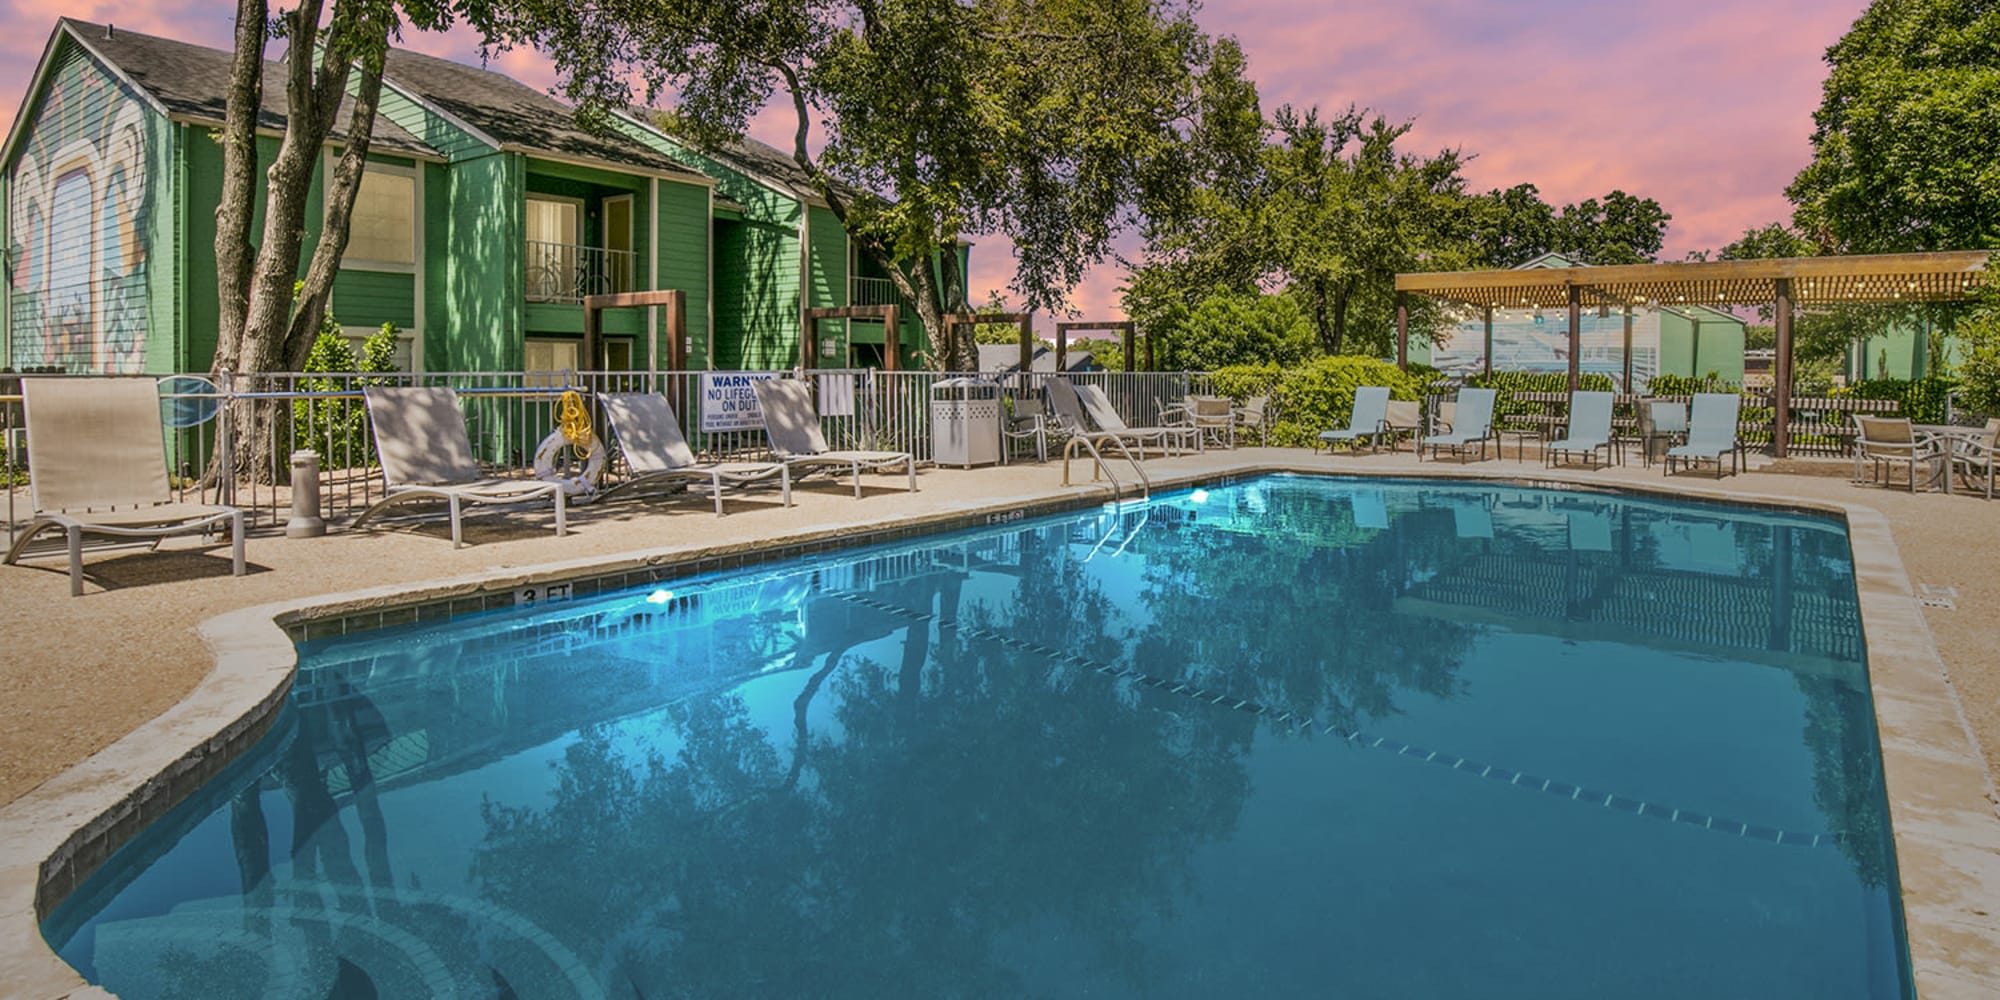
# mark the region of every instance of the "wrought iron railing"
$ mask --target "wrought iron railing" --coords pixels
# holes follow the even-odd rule
[[[636,289],[637,256],[634,252],[582,246],[574,244],[529,240],[526,244],[525,298],[531,302],[580,303],[585,295],[628,292]]]

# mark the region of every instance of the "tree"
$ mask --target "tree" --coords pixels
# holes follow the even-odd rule
[[[1219,294],[1202,301],[1170,335],[1162,338],[1158,360],[1168,370],[1208,371],[1239,364],[1274,363],[1288,368],[1301,364],[1318,353],[1314,329],[1295,297],[1281,294]]]
[[[1814,120],[1813,159],[1787,189],[1799,229],[1825,250],[1847,253],[1932,251],[2000,246],[2000,169],[1992,154],[2000,145],[2000,8],[1984,0],[1874,0],[1826,56],[1830,70]]]
[[[454,11],[442,0],[335,0],[329,15],[322,0],[304,0],[272,20],[267,0],[239,0],[221,141],[224,179],[215,212],[219,328],[212,373],[299,370],[312,349],[348,239],[352,210],[371,142],[387,48],[405,18],[422,30],[439,30],[451,23]],[[252,242],[258,156],[257,135],[267,43],[274,38],[284,39],[285,126],[278,150],[267,166],[261,241]],[[332,138],[340,107],[350,100],[351,114],[342,153],[327,180],[324,195],[324,225],[301,280],[300,265],[309,195],[324,148]],[[251,467],[253,440],[244,434],[232,462],[238,473]]]
[[[1513,268],[1553,251],[1588,265],[1612,265],[1657,261],[1671,217],[1657,202],[1614,189],[1601,200],[1593,198],[1557,209],[1543,201],[1535,184],[1521,184],[1505,190],[1492,190],[1471,200],[1475,262],[1486,267]]]
[[[1719,260],[1744,260],[1806,257],[1816,255],[1817,248],[1800,233],[1782,222],[1773,222],[1764,226],[1747,229],[1739,239],[1723,247],[1717,254]]]
[[[1188,160],[1182,149],[1194,106],[1197,74],[1211,51],[1184,0],[965,0],[670,0],[609,0],[594,4],[531,0],[507,24],[507,39],[536,44],[555,56],[563,90],[588,121],[642,93],[649,102],[668,87],[679,97],[666,124],[696,145],[741,134],[750,116],[775,97],[789,102],[795,126],[791,154],[864,254],[883,268],[923,323],[937,364],[952,363],[942,318],[966,302],[961,274],[930,263],[950,259],[959,238],[1002,233],[1017,249],[1014,289],[1028,311],[1058,310],[1087,267],[1108,257],[1112,238],[1126,225],[1186,197]]]

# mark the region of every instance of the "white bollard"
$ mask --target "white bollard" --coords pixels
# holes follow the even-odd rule
[[[324,536],[326,530],[325,521],[320,516],[320,455],[309,449],[292,452],[291,458],[291,509],[284,533],[290,538],[303,538]]]

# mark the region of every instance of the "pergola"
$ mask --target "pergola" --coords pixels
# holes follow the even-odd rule
[[[806,308],[801,311],[803,331],[800,347],[800,366],[809,369],[816,367],[815,349],[819,342],[820,323],[827,320],[881,320],[884,324],[884,371],[895,371],[899,368],[900,340],[900,307],[892,304],[855,306]],[[843,358],[843,366],[848,362]]]
[[[1421,296],[1456,307],[1481,311],[1485,319],[1490,360],[1492,313],[1499,309],[1567,309],[1569,386],[1573,392],[1580,384],[1581,311],[1585,306],[1621,309],[1627,316],[1625,350],[1630,364],[1630,312],[1636,308],[1775,306],[1775,336],[1773,451],[1778,458],[1787,455],[1791,402],[1793,317],[1797,308],[1868,304],[1910,304],[1963,301],[1977,295],[1985,280],[1990,250],[1949,252],[1401,274],[1396,277],[1397,364],[1407,368],[1409,296]]]
[[[958,343],[956,329],[961,326],[970,327],[982,324],[1011,324],[1018,327],[1021,352],[1020,371],[1025,374],[1029,371],[1033,340],[1033,314],[1029,312],[997,312],[966,312],[947,314],[943,320],[947,342],[957,347]]]

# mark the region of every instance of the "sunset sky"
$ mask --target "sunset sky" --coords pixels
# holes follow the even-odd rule
[[[1619,189],[1658,200],[1673,216],[1664,257],[1722,245],[1746,228],[1790,215],[1781,190],[1808,158],[1811,117],[1825,73],[1823,54],[1861,12],[1863,0],[1620,0],[1327,0],[1302,13],[1300,5],[1242,0],[1209,0],[1199,18],[1212,34],[1233,34],[1243,43],[1268,110],[1282,103],[1343,108],[1351,103],[1416,123],[1409,148],[1426,151],[1455,146],[1473,157],[1465,173],[1479,189],[1532,182],[1557,205]],[[67,15],[219,47],[229,45],[234,4],[219,0],[106,3],[7,0],[0,43],[0,114],[9,125],[56,17]],[[974,299],[1008,284],[1012,271],[1004,242],[985,237],[974,251]],[[1092,319],[1115,313],[1120,271],[1098,268],[1074,296],[1076,308]],[[456,33],[405,38],[410,48],[477,64],[476,38]],[[513,52],[493,67],[539,87],[554,81],[549,62],[530,52]],[[788,141],[785,122],[771,115],[757,129],[760,139]]]

